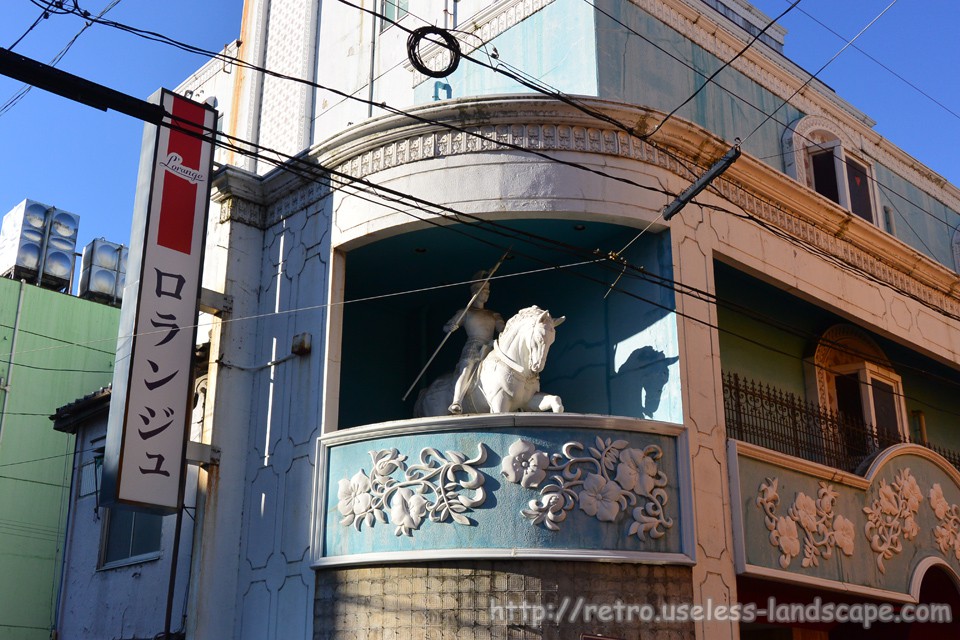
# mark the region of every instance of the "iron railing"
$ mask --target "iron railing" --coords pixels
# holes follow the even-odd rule
[[[754,444],[783,453],[851,472],[860,471],[866,462],[882,449],[910,440],[897,434],[885,435],[863,421],[849,418],[816,405],[788,392],[744,378],[735,373],[723,372],[723,390],[726,424],[728,437]],[[960,469],[960,453],[927,443],[921,443],[943,456]]]

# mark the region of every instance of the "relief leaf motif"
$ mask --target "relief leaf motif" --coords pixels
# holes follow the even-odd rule
[[[939,521],[939,525],[935,527],[934,534],[935,540],[941,552],[946,555],[952,552],[956,559],[960,561],[960,507],[956,504],[951,504],[945,499],[940,483],[935,483],[929,492],[930,505]]]
[[[872,550],[877,554],[876,563],[881,573],[885,573],[884,560],[888,560],[903,550],[902,540],[914,540],[920,531],[916,518],[923,495],[908,467],[898,472],[893,483],[889,484],[881,479],[876,498],[870,506],[862,508],[868,519],[864,529],[865,537],[870,541]]]
[[[764,519],[771,545],[778,547],[780,552],[779,563],[784,570],[789,567],[793,558],[803,553],[802,568],[817,567],[821,558],[828,559],[832,557],[834,548],[838,547],[844,555],[851,556],[854,551],[854,526],[852,521],[835,512],[834,508],[838,494],[830,484],[820,481],[816,500],[802,492],[798,492],[786,516],[775,514],[780,501],[777,478],[768,478],[760,485],[756,504],[764,513]]]
[[[458,451],[441,452],[433,448],[426,448],[421,451],[418,464],[407,465],[407,456],[400,455],[396,448],[370,452],[373,468],[369,476],[361,470],[348,479],[339,480],[337,509],[343,517],[339,522],[345,526],[353,525],[359,532],[364,524],[372,528],[377,522],[395,525],[395,534],[410,536],[427,520],[437,523],[451,522],[467,526],[474,522],[464,514],[483,505],[486,498],[483,474],[474,467],[486,461],[487,449],[482,443],[478,445],[478,455],[471,459]]]

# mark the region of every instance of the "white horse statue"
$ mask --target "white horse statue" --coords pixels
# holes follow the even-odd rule
[[[543,370],[549,349],[555,339],[555,329],[566,317],[553,318],[548,311],[532,306],[521,310],[509,320],[489,351],[480,363],[464,396],[462,404],[464,413],[505,413],[521,411],[543,411],[564,412],[560,397],[540,392],[539,374]],[[419,394],[414,410],[415,417],[447,415],[457,376],[451,372],[438,378]]]

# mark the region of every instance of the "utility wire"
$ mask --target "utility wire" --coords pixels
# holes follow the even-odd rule
[[[911,88],[941,108],[947,113],[960,120],[960,115],[955,111],[891,68],[863,49],[852,44],[853,48]],[[842,41],[847,40],[839,33],[813,15],[801,8],[798,10]]]
[[[44,10],[37,18],[24,32],[15,42],[8,47],[8,50],[12,51],[27,35],[35,29],[42,20],[49,17],[49,13]]]
[[[21,88],[2,105],[0,105],[0,116],[4,115],[26,96],[33,87],[25,83]],[[77,40],[94,22],[85,22],[84,26],[80,29],[50,62],[50,66],[56,67]],[[112,0],[97,14],[96,19],[99,19],[117,5],[122,0]],[[44,9],[45,13],[49,12],[61,14],[70,13],[65,11],[57,11],[55,7]],[[50,4],[56,5],[55,1]]]
[[[790,12],[799,4],[801,0],[795,0],[790,6],[774,19],[769,21],[746,45],[729,60],[725,62],[713,73],[685,100],[667,114],[656,127],[644,135],[645,138],[649,138],[656,134],[669,119],[674,116],[677,112],[691,101],[723,71],[744,54],[771,27]]]
[[[551,87],[545,87],[540,81],[528,77],[524,78],[516,72],[511,73],[501,68],[502,60],[495,65],[475,59],[468,55],[463,54],[462,58],[506,76],[535,91],[562,101],[593,117],[611,124],[630,135],[646,142],[675,160],[694,176],[699,176],[698,170],[705,168],[694,163],[698,171],[690,169],[688,161],[671,152],[667,148],[660,147],[648,139],[648,134],[640,134],[633,128],[601,112],[584,106],[571,97],[563,94],[558,90]],[[809,78],[801,87],[790,96],[775,110],[769,114],[728,90],[714,80],[710,79],[717,86],[748,104],[765,116],[764,120],[749,134],[751,136],[767,122],[773,119],[784,127],[788,126],[775,118],[776,113],[799,93],[801,89],[815,79],[815,75]],[[412,30],[376,12],[359,6],[347,0],[338,0],[343,4],[377,16],[386,21],[391,22],[411,34]],[[901,194],[897,194],[917,209],[953,231],[953,226],[918,204],[914,203]],[[646,38],[609,14],[601,10],[599,10],[635,34],[649,42]],[[897,193],[888,187],[880,183],[874,175],[868,175],[869,179],[889,191]],[[886,9],[865,27],[861,33],[879,19],[890,7]],[[669,54],[700,75],[707,77],[687,63]],[[812,144],[821,147],[819,143],[803,136]],[[843,157],[844,164],[848,163],[849,159]],[[711,186],[711,191],[717,191],[715,187]],[[835,58],[841,54],[842,50],[833,57]],[[720,180],[728,181],[721,176]],[[583,0],[591,4],[590,0]],[[890,6],[898,1],[894,0]],[[419,19],[426,22],[423,18]],[[935,254],[931,251],[931,255]]]
[[[587,4],[635,36],[646,42],[699,76],[707,78],[706,74],[670,51],[595,4],[590,0],[582,0]],[[953,230],[953,226],[945,220],[883,183],[871,173],[867,176],[869,180],[885,191],[898,197],[924,214]],[[761,108],[739,94],[713,80],[716,87],[784,128],[788,127],[789,123],[777,118],[775,113],[768,113]],[[781,159],[786,156],[786,152],[781,151],[775,154],[757,157],[760,160]],[[801,134],[800,137],[815,147],[822,148],[821,143]],[[842,161],[846,165],[850,162],[849,158],[843,156]]]
[[[744,144],[751,137],[775,114],[792,100],[801,91],[807,86],[848,48],[898,2],[898,0],[892,0],[883,10],[866,25],[850,40],[845,43],[841,48],[787,98],[781,104],[778,108],[751,131],[743,140]]]
[[[164,35],[108,20],[91,17],[89,13],[79,8],[75,0],[73,10],[63,10],[63,13],[72,13],[94,22],[122,30],[146,39],[168,44],[186,51],[229,62],[282,79],[297,82],[339,95],[344,99],[356,100],[365,104],[387,109],[399,115],[412,115],[404,111],[391,107],[382,102],[373,102],[317,83],[268,70],[237,58],[184,43]],[[594,117],[599,117],[635,137],[642,138],[626,125],[595,110],[586,108],[554,89],[538,86],[536,81],[525,79],[487,63],[465,56],[469,60],[512,78],[541,93],[564,101]],[[378,17],[382,20],[390,23],[409,33],[410,29],[379,13],[358,6],[345,0],[340,0],[342,3]],[[694,176],[698,175],[698,171],[691,169],[686,161],[667,150],[647,141],[660,151],[673,158]],[[950,225],[918,205],[911,203],[918,209],[929,215],[946,226]],[[40,7],[46,6],[50,0],[29,0]],[[440,126],[447,127],[448,123],[440,123],[422,119],[423,121]],[[466,132],[472,135],[479,135],[474,132]],[[527,149],[521,149],[525,152],[532,152]],[[767,120],[774,115],[769,114]],[[698,166],[698,170],[704,169]]]

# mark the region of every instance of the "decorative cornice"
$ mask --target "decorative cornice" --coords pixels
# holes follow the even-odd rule
[[[868,489],[871,481],[860,476],[817,463],[797,458],[756,445],[742,441],[731,440],[736,455],[782,467],[820,479],[826,480],[863,490]]]
[[[733,60],[731,66],[808,115],[824,117],[844,132],[846,137],[857,142],[853,147],[923,190],[955,211],[960,212],[960,190],[901,150],[891,145],[871,128],[877,123],[833,93],[818,89],[820,83],[816,81],[801,90],[810,75],[784,57],[767,52],[763,47],[752,47],[741,56],[736,56],[744,44],[743,35],[732,33],[726,25],[707,19],[699,0],[629,0],[634,4],[722,60]]]
[[[414,109],[416,116],[434,121],[455,123],[462,131],[452,131],[439,125],[421,125],[397,116],[382,117],[347,132],[310,151],[310,157],[356,179],[412,162],[507,149],[504,143],[540,152],[571,151],[628,159],[656,166],[689,180],[691,164],[705,166],[727,151],[726,143],[693,124],[675,118],[668,121],[658,138],[671,153],[619,130],[595,126],[596,120],[558,102],[530,96],[498,97],[456,100]],[[730,201],[750,214],[781,229],[902,292],[953,315],[960,315],[956,274],[883,231],[849,213],[756,159],[744,157],[715,187]],[[588,106],[609,114],[624,122],[639,122],[658,114],[649,110],[601,100],[583,100]]]

